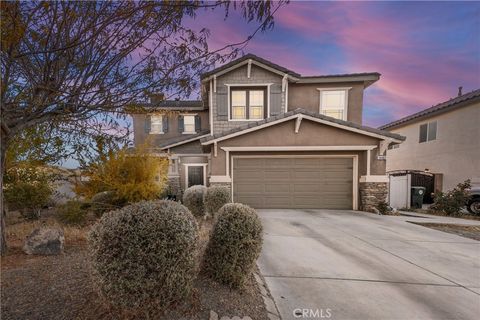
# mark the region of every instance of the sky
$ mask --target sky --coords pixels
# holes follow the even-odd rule
[[[245,53],[252,53],[304,75],[340,74],[362,72],[378,72],[382,75],[380,80],[366,90],[364,98],[364,124],[376,127],[455,97],[459,86],[463,86],[463,93],[480,88],[480,2],[333,2],[293,1],[276,12],[274,29],[255,36],[244,49]],[[239,15],[232,14],[226,21],[220,11],[202,13],[193,22],[199,26],[209,28],[211,32],[210,45],[213,49],[245,38],[256,28],[254,23],[247,24]]]
[[[292,1],[275,12],[275,28],[263,33],[257,33],[244,50],[244,54],[253,53],[303,75],[316,75],[367,72],[381,72],[381,79],[364,91],[364,124],[374,128],[455,97],[459,86],[463,86],[464,93],[480,88],[480,2],[342,2]],[[258,27],[257,23],[246,23],[238,13],[231,12],[228,18],[224,20],[224,11],[216,9],[200,12],[194,20],[188,20],[184,22],[195,29],[208,28],[211,33],[208,46],[213,49],[244,40]],[[68,167],[75,167],[79,164],[70,158],[64,165]]]

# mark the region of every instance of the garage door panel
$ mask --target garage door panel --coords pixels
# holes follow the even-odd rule
[[[287,181],[286,183],[272,184],[274,183],[265,183],[264,186],[265,186],[264,189],[265,193],[284,193],[281,195],[286,195],[288,196],[290,192],[290,185]]]
[[[247,194],[251,193],[256,194],[265,192],[264,191],[264,185],[261,183],[241,183],[237,184],[235,189],[236,193],[243,193]]]
[[[234,200],[259,208],[315,208],[352,209],[353,158],[300,158],[235,158],[233,162],[233,178]]]

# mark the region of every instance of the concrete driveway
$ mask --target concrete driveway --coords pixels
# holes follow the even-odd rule
[[[379,216],[361,212],[333,210],[278,210],[258,210],[265,230],[263,249],[258,264],[283,319],[397,319],[478,319],[480,312],[480,242],[409,223],[407,221],[447,222],[452,220],[432,217],[420,218],[400,216]],[[480,224],[480,222],[465,221],[470,224]]]

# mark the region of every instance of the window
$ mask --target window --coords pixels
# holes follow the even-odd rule
[[[337,119],[346,120],[347,100],[348,95],[347,93],[347,89],[335,90],[326,90],[320,89],[320,113],[327,116],[332,117]]]
[[[184,114],[183,119],[184,124],[183,133],[188,134],[196,133],[195,126],[195,115],[185,115]]]
[[[265,113],[266,103],[266,92],[265,88],[251,87],[253,88],[236,88],[231,90],[231,120],[259,120],[264,119],[266,112]]]
[[[432,122],[420,125],[419,134],[419,143],[421,143],[429,141],[436,140],[437,126],[437,122],[435,121],[433,122]]]
[[[162,126],[163,120],[162,115],[151,115],[150,122],[151,120],[150,129],[150,133],[153,134],[159,134],[163,133],[163,124]]]

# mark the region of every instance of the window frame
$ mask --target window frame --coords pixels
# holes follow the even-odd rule
[[[260,121],[269,117],[269,106],[270,84],[247,84],[243,85],[227,85],[228,89],[228,121],[233,122],[240,121],[244,122],[251,121]],[[250,91],[263,91],[263,117],[256,119],[250,119]],[[233,96],[232,91],[245,91],[246,98],[245,115],[245,119],[233,119],[233,102],[232,104]]]
[[[428,142],[437,140],[438,123],[437,120],[433,120],[435,121],[425,122],[427,123],[421,123],[419,126],[419,138],[418,142],[421,144],[422,143],[426,143]],[[425,140],[423,142],[422,139],[422,127],[426,128]],[[434,125],[435,127],[434,137],[432,139],[430,130]]]
[[[335,87],[331,88],[316,88],[319,92],[319,113],[323,115],[326,115],[323,113],[324,109],[322,106],[322,97],[325,92],[336,91],[343,91],[344,93],[344,102],[345,104],[343,109],[329,109],[332,110],[343,110],[343,117],[339,120],[342,120],[347,121],[348,117],[348,113],[349,107],[348,103],[349,99],[349,92],[352,87]]]
[[[196,122],[195,118],[197,114],[182,114],[183,128],[183,130],[182,134],[195,134],[197,133],[196,128]],[[186,125],[185,121],[186,117],[189,117],[193,118],[193,131],[186,131]]]
[[[150,117],[150,129],[149,134],[164,134],[163,121],[163,115],[155,114],[151,114]],[[153,124],[153,119],[156,118],[157,120],[160,119],[160,128],[161,130],[157,132],[158,131],[153,131],[152,128],[154,127]]]

